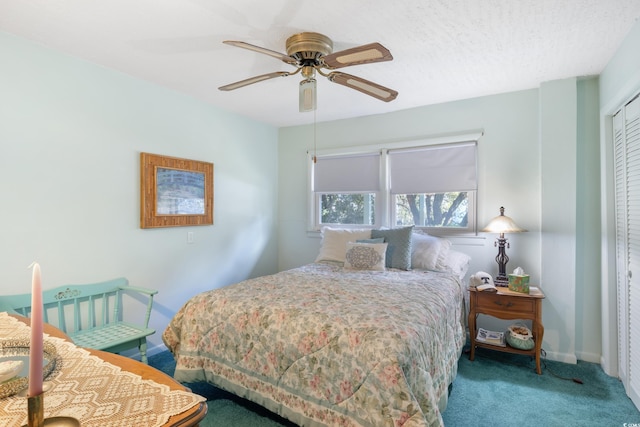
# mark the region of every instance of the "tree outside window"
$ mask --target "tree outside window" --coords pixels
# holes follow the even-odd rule
[[[362,193],[358,194],[321,194],[321,222],[324,224],[344,224],[373,225],[375,222],[375,194],[371,193]]]
[[[425,227],[466,228],[468,224],[468,198],[466,192],[449,192],[447,193],[425,194],[407,194],[395,195],[396,202],[395,207],[395,225],[400,226],[414,225],[421,227]]]

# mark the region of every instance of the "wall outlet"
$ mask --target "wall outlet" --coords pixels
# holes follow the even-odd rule
[[[187,243],[189,244],[193,244],[194,242],[194,232],[188,232],[187,235]]]

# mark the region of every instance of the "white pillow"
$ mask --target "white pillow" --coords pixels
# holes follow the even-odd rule
[[[345,262],[346,246],[347,242],[354,242],[360,239],[367,239],[371,238],[371,229],[339,229],[327,227],[322,228],[322,240],[319,254],[315,261],[332,261]]]
[[[346,246],[346,251],[344,267],[346,269],[384,271],[385,269],[387,243],[359,243],[349,242]]]
[[[454,274],[459,277],[462,281],[466,274],[469,267],[470,259],[471,259],[468,255],[458,251],[452,249],[448,251],[447,256],[442,265],[439,269],[450,272]]]
[[[412,249],[411,260],[412,268],[417,269],[425,269],[430,270],[443,269],[437,267],[440,265],[442,266],[451,246],[451,242],[446,239],[421,233],[413,233],[412,238]]]

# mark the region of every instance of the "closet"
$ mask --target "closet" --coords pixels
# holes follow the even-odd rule
[[[613,117],[615,178],[616,263],[617,298],[618,310],[618,334],[619,374],[627,393],[637,407],[640,407],[640,98],[637,94],[633,99],[624,105]]]

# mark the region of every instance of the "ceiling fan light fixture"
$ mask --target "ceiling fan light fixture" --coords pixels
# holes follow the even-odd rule
[[[299,112],[307,112],[316,110],[316,80],[312,78],[301,80],[299,88]]]

